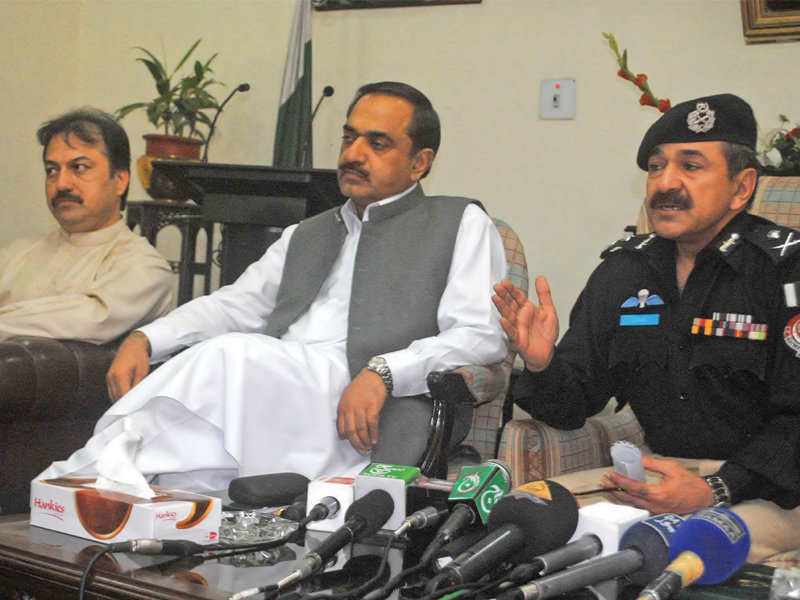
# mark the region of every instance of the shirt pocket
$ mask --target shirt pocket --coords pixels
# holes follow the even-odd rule
[[[619,326],[610,344],[608,364],[609,369],[620,367],[637,370],[647,365],[665,368],[667,357],[667,341],[665,337],[657,326]]]
[[[765,381],[767,369],[769,347],[766,340],[751,340],[743,338],[708,336],[691,336],[698,339],[694,340],[689,368],[694,369],[709,368],[727,379],[735,375],[755,376],[761,382]]]

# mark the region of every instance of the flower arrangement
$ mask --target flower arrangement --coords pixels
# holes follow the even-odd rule
[[[644,74],[639,74],[635,75],[628,67],[627,58],[627,48],[620,54],[618,45],[613,34],[607,33],[601,34],[607,39],[610,47],[615,53],[619,67],[617,74],[620,77],[633,83],[642,93],[638,103],[643,106],[652,106],[658,109],[662,113],[666,113],[671,107],[670,99],[660,99],[655,96],[651,90],[648,83],[648,77]]]
[[[769,131],[759,140],[759,147],[758,156],[759,160],[764,167],[764,172],[768,174],[800,174],[800,123],[796,123],[794,128],[788,129],[789,119],[783,115],[779,115],[780,126]]]

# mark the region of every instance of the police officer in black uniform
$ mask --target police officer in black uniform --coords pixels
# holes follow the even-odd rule
[[[800,233],[747,213],[756,189],[758,165],[755,156],[756,124],[751,107],[737,96],[726,94],[692,100],[673,107],[648,130],[638,151],[637,164],[648,173],[645,207],[656,233],[623,238],[607,248],[570,314],[570,327],[557,347],[558,321],[545,278],[537,278],[538,307],[508,281],[496,286],[494,300],[503,317],[502,324],[527,366],[514,391],[517,404],[536,418],[561,430],[581,427],[587,417],[600,412],[612,396],[623,406],[628,402],[644,430],[649,449],[663,456],[725,460],[718,472],[703,479],[674,461],[644,457],[645,468],[663,475],[659,484],[642,483],[608,472],[599,485],[623,489],[609,494],[615,501],[657,512],[689,513],[708,506],[733,506],[748,521],[755,540],[750,560],[800,546],[800,508],[800,473]]]

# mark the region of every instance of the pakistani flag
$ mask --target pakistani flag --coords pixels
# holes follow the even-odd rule
[[[273,155],[273,165],[284,167],[300,167],[313,165],[310,128],[311,108],[311,31],[310,26],[311,0],[298,0],[289,45],[283,81],[280,106],[277,121]]]

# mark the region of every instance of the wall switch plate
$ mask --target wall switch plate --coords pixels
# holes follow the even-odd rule
[[[565,78],[563,79],[556,79],[544,80],[541,82],[540,95],[540,119],[574,119],[576,110],[576,82],[574,78]]]

